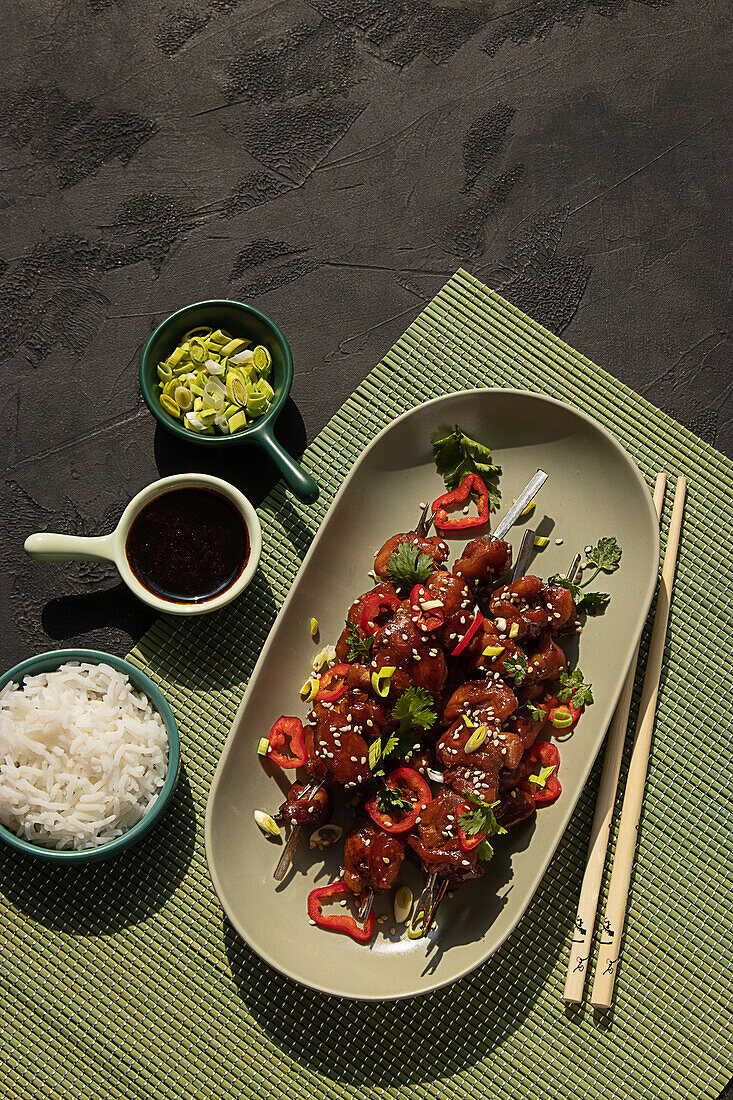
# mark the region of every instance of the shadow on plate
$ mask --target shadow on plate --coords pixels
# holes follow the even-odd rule
[[[175,793],[165,813],[150,835],[129,851],[99,863],[76,866],[61,866],[25,856],[4,846],[0,850],[0,890],[12,904],[33,920],[53,930],[78,935],[108,934],[138,923],[159,910],[176,890],[184,877],[193,857],[196,828],[195,808],[186,772],[182,765]]]
[[[448,1077],[481,1060],[484,1051],[505,1041],[526,1020],[559,960],[566,953],[567,894],[546,878],[517,929],[493,957],[471,974],[442,989],[402,1001],[358,1002],[314,992],[279,974],[256,956],[224,919],[223,934],[230,968],[240,995],[252,1019],[280,1049],[328,1078],[353,1080],[356,1072],[362,1087],[397,1090]],[[583,866],[579,863],[571,875],[571,897],[579,886]],[[555,858],[567,865],[567,842],[562,844]],[[373,1036],[375,1042],[355,1043],[356,1036]],[[272,1005],[284,1007],[273,1012]]]

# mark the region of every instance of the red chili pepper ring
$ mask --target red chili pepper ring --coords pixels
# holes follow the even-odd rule
[[[303,725],[300,719],[296,717],[282,715],[275,722],[269,734],[269,743],[267,755],[273,762],[284,768],[297,768],[305,765],[307,761],[307,754],[305,746],[305,737]]]
[[[375,913],[371,911],[362,928],[351,915],[342,913],[324,914],[321,908],[325,902],[348,895],[354,897],[353,893],[345,882],[337,881],[323,887],[315,889],[309,893],[307,901],[307,910],[309,918],[319,927],[326,929],[342,932],[348,935],[358,943],[365,945],[370,941],[373,935],[375,926]]]
[[[448,531],[460,530],[482,526],[489,522],[490,509],[489,502],[489,491],[480,476],[476,474],[468,474],[456,489],[441,496],[432,503],[433,519],[436,529]],[[446,509],[450,506],[464,504],[475,491],[479,496],[477,516],[453,515],[449,516]]]

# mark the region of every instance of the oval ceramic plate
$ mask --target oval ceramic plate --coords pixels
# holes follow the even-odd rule
[[[658,527],[650,493],[635,464],[612,436],[587,416],[545,396],[514,390],[473,390],[433,400],[401,416],[375,438],[346,478],[317,534],[266,643],[236,717],[213,781],[206,812],[206,851],[213,883],[232,925],[261,957],[292,979],[324,992],[361,999],[399,998],[425,992],[457,979],[487,959],[511,933],[531,900],[566,827],[604,737],[656,585],[658,562]],[[392,534],[415,527],[422,503],[445,491],[431,459],[430,435],[438,428],[458,423],[471,436],[488,443],[504,471],[500,482],[504,511],[539,466],[550,474],[530,522],[535,529],[545,516],[551,543],[529,569],[545,575],[566,571],[575,552],[607,535],[615,535],[624,550],[620,569],[601,583],[613,596],[604,616],[589,620],[579,644],[579,662],[596,695],[571,738],[561,745],[562,798],[495,844],[497,852],[483,880],[465,886],[444,901],[429,940],[410,941],[393,920],[391,895],[379,896],[375,904],[376,915],[387,914],[369,948],[310,925],[305,912],[308,891],[339,877],[340,843],[322,855],[302,841],[290,873],[279,887],[272,876],[281,848],[265,839],[252,818],[256,807],[274,812],[283,798],[256,753],[256,743],[281,713],[305,715],[297,693],[321,644],[338,639],[349,603],[369,586],[374,552]],[[422,878],[411,864],[401,875],[417,895]],[[319,619],[322,643],[315,645],[308,632],[311,615]],[[521,525],[511,532],[515,551],[523,534]],[[567,643],[573,663],[578,659],[576,638]],[[456,557],[465,541],[456,539]]]

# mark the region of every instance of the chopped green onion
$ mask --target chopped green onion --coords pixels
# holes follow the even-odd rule
[[[369,747],[368,758],[368,762],[370,770],[373,771],[382,755],[382,746],[381,739],[377,738]]]
[[[239,366],[251,363],[253,359],[253,352],[250,350],[244,350],[234,355],[230,355],[229,359],[230,363],[236,366]]]
[[[475,724],[467,715],[463,715],[463,723],[466,728],[475,728]]]
[[[500,645],[488,645],[483,651],[483,656],[494,658],[500,656],[505,651],[505,647]]]
[[[386,666],[372,673],[371,679],[372,686],[376,694],[385,699],[389,694],[391,678],[396,670],[396,666]]]
[[[169,416],[180,419],[182,413],[196,413],[195,420],[183,420],[188,431],[228,434],[243,430],[252,420],[265,415],[274,400],[275,390],[266,377],[271,373],[272,356],[263,344],[250,351],[247,339],[231,335],[225,330],[201,326],[191,330],[165,360],[156,365],[161,407]],[[181,405],[176,399],[176,394],[181,394]]]
[[[220,353],[222,357],[228,357],[240,351],[248,346],[249,341],[241,339],[235,338],[231,340],[221,348]]]
[[[173,395],[174,400],[182,411],[187,411],[191,409],[193,404],[193,396],[189,389],[181,385],[177,385]]]
[[[303,684],[300,689],[300,694],[302,701],[310,701],[314,698],[318,691],[320,686],[318,678],[311,676]]]
[[[312,638],[316,638],[318,634],[319,630],[319,624],[317,619],[313,617],[310,621],[310,633]]]
[[[465,743],[464,750],[467,754],[478,750],[486,741],[489,735],[487,727],[483,725],[477,727]]]
[[[227,395],[231,401],[236,405],[242,406],[246,404],[247,398],[247,393],[245,385],[242,379],[235,372],[230,370],[227,375],[226,388]]]
[[[546,787],[548,777],[556,770],[556,765],[543,767],[542,770],[536,775],[531,775],[528,777],[528,781],[533,783],[542,788]]]
[[[263,375],[269,373],[272,361],[270,354],[267,348],[259,344],[253,349],[252,360],[258,371]]]
[[[549,543],[549,538],[545,536],[537,536],[534,540],[534,547],[538,549],[542,549],[546,547]]]
[[[260,738],[257,747],[257,753],[262,756],[266,756],[269,748],[269,738]]]
[[[509,629],[508,636],[511,640],[517,637],[519,633],[519,625],[516,623],[512,623]]]
[[[563,713],[560,708],[556,708],[552,717],[552,724],[555,728],[562,729],[570,727],[573,722],[573,718],[569,711],[565,710]]]
[[[202,364],[206,361],[208,354],[208,350],[203,341],[198,336],[191,339],[189,346],[189,355],[192,361],[197,364]]]

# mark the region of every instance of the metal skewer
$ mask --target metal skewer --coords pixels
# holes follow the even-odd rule
[[[274,879],[279,882],[283,880],[289,869],[303,833],[305,826],[300,824],[295,824],[292,828],[280,858],[274,872]],[[316,782],[312,782],[305,787],[302,793],[316,794],[323,784],[323,780]]]

